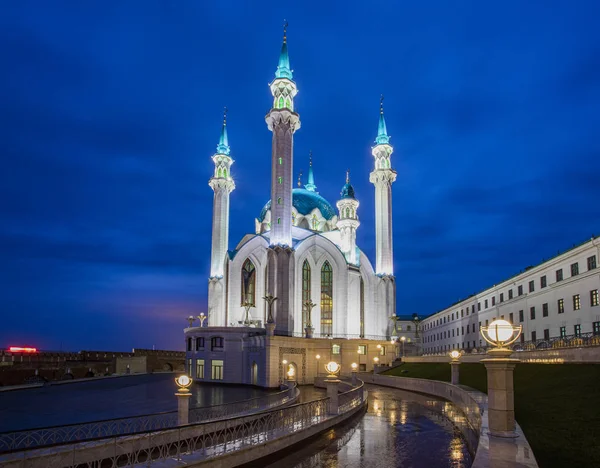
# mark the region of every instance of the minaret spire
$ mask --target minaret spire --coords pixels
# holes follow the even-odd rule
[[[217,146],[217,153],[219,154],[230,155],[230,148],[228,142],[227,128],[226,124],[227,112],[227,107],[224,107],[223,121],[219,143]]]
[[[277,68],[275,75],[276,78],[286,78],[291,80],[293,78],[293,74],[291,69],[290,64],[287,45],[287,30],[288,24],[287,22],[284,23],[283,40],[281,51]]]
[[[308,178],[308,182],[305,186],[306,190],[310,191],[315,192],[317,187],[316,186],[314,182],[314,176],[312,162],[312,149],[309,153],[309,167]]]
[[[380,110],[377,136],[375,141],[376,145],[372,148],[372,154],[375,160],[375,166],[370,175],[370,181],[375,185],[376,251],[376,274],[386,276],[393,276],[393,251],[392,228],[392,199],[391,186],[396,178],[396,172],[391,169],[391,155],[394,148],[389,144],[390,138],[387,131],[384,115],[382,94],[380,101]]]

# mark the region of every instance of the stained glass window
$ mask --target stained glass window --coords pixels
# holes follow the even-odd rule
[[[255,307],[255,286],[256,272],[254,264],[249,260],[251,259],[246,259],[243,265],[241,273],[241,304],[248,303]]]
[[[325,335],[332,335],[333,331],[333,272],[329,262],[325,261],[321,270],[321,303],[320,307],[321,311],[321,333]]]

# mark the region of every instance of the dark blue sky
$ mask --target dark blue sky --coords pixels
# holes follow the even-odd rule
[[[132,2],[2,2],[0,9],[0,153],[3,165],[0,174],[0,347],[19,344],[55,349],[126,349],[136,347],[181,348],[184,317],[206,310],[207,277],[209,272],[212,190],[207,186],[224,104],[229,108],[229,133],[237,188],[231,196],[231,248],[254,227],[254,220],[269,197],[271,135],[263,121],[271,102],[268,86],[277,65],[283,18],[289,20],[289,51],[299,90],[296,106],[303,123],[295,138],[295,171],[306,170],[309,150],[313,150],[316,182],[320,193],[334,204],[349,166],[360,203],[359,245],[374,258],[373,186],[367,180],[373,163],[370,151],[376,132],[380,92],[385,94],[387,124],[395,150],[392,163],[399,175],[393,189],[395,267],[398,283],[398,313],[429,314],[600,232],[600,30],[598,1],[413,2],[403,1],[308,2],[152,1]]]

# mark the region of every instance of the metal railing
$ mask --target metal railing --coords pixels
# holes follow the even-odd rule
[[[600,346],[600,334],[592,332],[583,333],[547,338],[542,338],[534,340],[520,341],[508,346],[515,351],[528,351],[546,349],[557,349],[585,347]],[[485,353],[491,346],[487,344],[476,347],[460,348],[468,353]],[[447,349],[449,350],[426,353],[422,355],[445,355],[453,349]]]
[[[358,379],[359,384],[358,386],[338,395],[338,413],[341,414],[359,406],[363,403],[364,399],[364,382]]]
[[[113,419],[21,430],[0,433],[0,454],[31,448],[38,448],[73,442],[79,442],[101,438],[139,433],[177,427],[178,423],[178,411],[172,411],[138,416],[117,418]],[[190,408],[189,421],[193,423],[207,422],[230,417],[249,414],[289,403],[295,396],[297,386],[293,385],[282,391],[255,398],[229,403],[204,407]]]

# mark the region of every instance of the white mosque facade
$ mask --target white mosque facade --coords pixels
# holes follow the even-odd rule
[[[392,148],[381,106],[377,137],[372,151],[373,169],[369,177],[375,188],[376,256],[374,265],[356,243],[356,232],[359,227],[359,204],[348,175],[335,207],[317,192],[311,159],[307,185],[294,188],[293,171],[293,142],[295,133],[300,127],[300,118],[294,107],[294,100],[297,90],[290,67],[285,35],[275,78],[270,85],[274,105],[266,117],[267,128],[272,132],[271,179],[271,198],[255,220],[254,230],[243,237],[233,249],[229,251],[229,196],[236,186],[231,171],[232,163],[225,118],[216,154],[212,157],[216,168],[209,184],[214,192],[211,259],[211,272],[209,280],[208,325],[212,327],[251,326],[264,329],[269,321],[269,305],[266,296],[274,297],[271,314],[275,335],[283,336],[346,337],[389,338],[394,325],[390,317],[395,315],[396,287],[393,271],[391,188],[397,174],[391,167]]]

